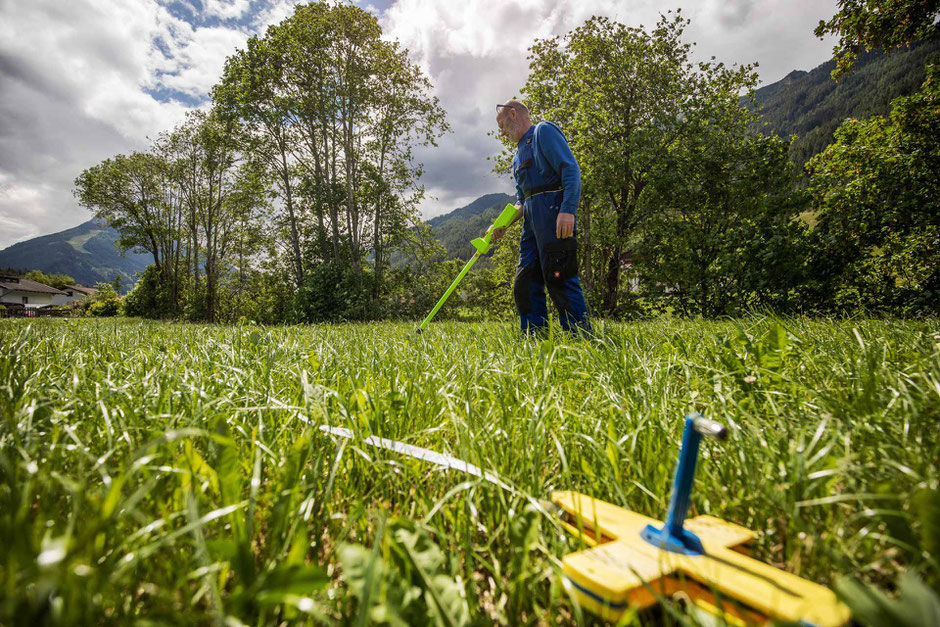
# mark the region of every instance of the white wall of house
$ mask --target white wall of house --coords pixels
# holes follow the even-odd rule
[[[10,290],[0,295],[0,304],[7,303],[14,303],[23,304],[28,308],[36,308],[48,305],[52,305],[56,304],[55,299],[61,295],[56,294],[32,292],[28,292],[16,290]]]
[[[86,295],[80,292],[69,290],[67,287],[62,290],[64,294],[59,294],[53,295],[53,304],[56,306],[61,306],[78,300],[86,297]]]

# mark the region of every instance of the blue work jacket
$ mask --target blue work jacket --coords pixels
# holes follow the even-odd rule
[[[555,124],[543,121],[531,127],[518,143],[513,163],[513,171],[516,187],[517,202],[522,206],[527,192],[548,189],[554,186],[563,190],[560,212],[575,214],[579,203],[581,191],[580,169],[563,133]]]

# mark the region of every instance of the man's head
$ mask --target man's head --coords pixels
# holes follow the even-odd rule
[[[511,99],[501,105],[497,105],[497,121],[501,134],[515,143],[519,142],[531,126],[531,122],[528,109],[521,101]]]

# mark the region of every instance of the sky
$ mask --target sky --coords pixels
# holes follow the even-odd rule
[[[83,170],[113,155],[146,149],[150,139],[180,122],[188,109],[208,106],[208,93],[221,74],[224,61],[251,37],[289,16],[298,0],[0,0],[0,249],[22,240],[76,226],[92,217],[73,197],[73,181]],[[487,133],[495,129],[495,104],[518,94],[528,75],[527,49],[536,39],[567,33],[593,15],[604,15],[630,26],[653,26],[663,10],[679,8],[691,22],[685,40],[695,43],[693,60],[717,59],[728,64],[757,62],[762,85],[776,82],[795,69],[810,70],[831,57],[833,40],[820,41],[811,32],[818,22],[835,14],[836,0],[534,0],[361,0],[353,3],[379,16],[384,38],[400,41],[430,78],[453,130],[436,147],[419,150],[416,158],[426,166],[422,182],[430,195],[420,208],[425,218],[450,211],[488,193],[512,191],[510,178],[493,174],[491,157],[499,153],[500,143]]]

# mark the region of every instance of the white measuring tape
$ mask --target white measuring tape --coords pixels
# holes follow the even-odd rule
[[[491,472],[485,471],[470,463],[442,453],[392,440],[372,435],[361,440],[368,445],[388,450],[442,467],[457,470],[464,473],[481,478],[507,491],[516,492],[513,488],[504,482]],[[320,430],[331,435],[351,439],[356,439],[354,432],[347,428],[320,425]]]

